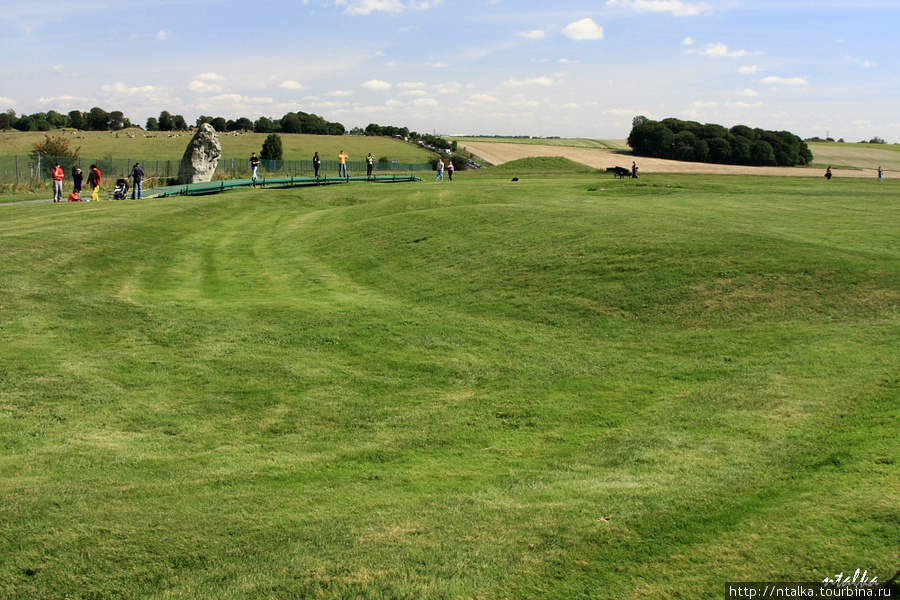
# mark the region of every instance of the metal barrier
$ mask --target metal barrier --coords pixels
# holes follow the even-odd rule
[[[73,166],[82,169],[86,180],[90,165],[96,164],[100,170],[104,180],[128,177],[134,164],[140,162],[145,172],[145,180],[169,180],[177,177],[181,160],[144,160],[137,158],[114,158],[56,157],[0,156],[0,179],[17,181],[46,180],[51,179],[50,170],[58,159],[64,168],[66,179],[70,179]],[[274,161],[266,160],[260,162],[259,173],[274,176],[300,176],[314,173],[312,160],[286,160]],[[250,174],[249,158],[227,158],[220,159],[215,172],[215,177],[235,179],[239,174]],[[375,163],[374,173],[431,171],[434,167],[429,163],[392,163]],[[339,162],[335,160],[322,160],[320,173],[339,173]],[[349,161],[346,166],[351,173],[365,173],[368,165],[363,161]]]
[[[271,187],[276,188],[306,187],[341,184],[358,182],[381,183],[394,183],[424,181],[416,176],[390,175],[392,176],[355,176],[343,178],[337,177],[297,177],[259,178],[255,182],[251,179],[243,179],[221,180],[203,183],[189,184],[153,188],[144,190],[143,198],[163,198],[177,196],[194,196],[215,194],[238,188],[254,187],[267,188]]]

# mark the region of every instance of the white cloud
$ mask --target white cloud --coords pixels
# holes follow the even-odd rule
[[[607,7],[614,7],[631,8],[638,11],[645,12],[669,12],[676,16],[694,16],[712,9],[708,4],[702,2],[693,4],[686,3],[681,0],[607,0]]]
[[[683,45],[688,46],[692,46],[695,42],[694,38],[692,37],[688,37],[683,40]]]
[[[52,109],[59,110],[66,107],[85,106],[83,105],[94,103],[96,99],[81,97],[77,97],[69,95],[63,95],[49,98],[41,97],[35,102],[40,106],[48,106]],[[12,99],[0,97],[0,103],[6,106],[16,104]]]
[[[216,73],[212,72],[204,73],[199,75],[195,76],[195,79],[203,81],[222,81],[226,78]]]
[[[108,94],[119,95],[130,95],[130,96],[153,93],[158,90],[153,86],[128,87],[123,82],[117,82],[112,85],[105,85],[101,86],[101,91]]]
[[[388,90],[392,88],[392,86],[390,83],[383,81],[374,79],[366,82],[362,84],[362,87],[367,89],[374,90]]]
[[[340,90],[336,90],[332,92],[331,91],[330,95],[336,97],[342,97],[354,95],[352,91]]]
[[[167,30],[160,30],[156,35],[156,39],[162,41],[166,41],[169,37],[171,32]]]
[[[554,80],[545,76],[522,80],[511,79],[505,82],[505,85],[516,87],[527,86],[531,85],[552,86],[554,82]]]
[[[6,97],[0,97],[0,105],[8,106],[12,106],[16,105],[16,103],[13,99]]]
[[[858,59],[848,56],[846,59],[847,62],[853,64],[857,64],[861,65],[866,68],[872,68],[877,66],[877,63],[869,60],[861,61],[863,60]]]
[[[753,65],[744,66],[740,67],[739,72],[741,74],[755,74],[761,69],[757,66]]]
[[[750,97],[758,97],[760,93],[755,90],[751,89],[746,89],[739,92],[738,91],[738,95]]]
[[[599,26],[589,17],[584,19],[571,23],[562,30],[563,34],[574,40],[596,40],[603,39],[604,35],[603,29]]]
[[[533,31],[522,32],[517,35],[528,39],[537,40],[543,39],[547,37],[546,31],[541,30],[531,30]]]
[[[470,97],[466,104],[476,104],[478,105],[486,103],[491,103],[498,102],[498,99],[490,94],[480,93],[481,94],[476,94]]]
[[[404,2],[403,0],[335,0],[335,5],[339,7],[345,7],[345,13],[350,14],[367,15],[378,11],[398,13],[408,9],[415,9],[426,10],[442,4],[442,0],[409,0]]]
[[[716,43],[714,44],[709,44],[705,50],[699,53],[702,55],[713,57],[742,58],[751,54],[745,50],[731,50],[726,44],[720,43]]]
[[[806,79],[798,77],[790,78],[785,78],[774,76],[770,76],[762,79],[761,82],[767,84],[780,85],[810,85]]]
[[[305,89],[302,84],[294,80],[287,80],[278,85],[281,88],[291,90],[298,90]]]
[[[192,91],[203,92],[217,92],[221,91],[220,86],[212,84],[207,84],[206,82],[199,80],[194,80],[188,85],[188,89]]]

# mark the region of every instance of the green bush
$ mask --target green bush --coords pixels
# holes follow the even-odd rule
[[[271,133],[266,138],[262,146],[260,157],[263,160],[282,160],[283,156],[283,149],[281,137],[277,134]]]

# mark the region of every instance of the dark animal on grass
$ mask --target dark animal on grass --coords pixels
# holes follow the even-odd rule
[[[622,167],[617,166],[615,167],[610,167],[605,170],[608,172],[612,172],[616,178],[623,178],[630,177],[632,173],[630,169]]]

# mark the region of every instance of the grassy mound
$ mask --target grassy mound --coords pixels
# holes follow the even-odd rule
[[[727,596],[727,581],[816,581],[860,568],[884,581],[895,571],[900,507],[897,397],[900,392],[900,259],[894,182],[646,176],[636,182],[552,177],[511,189],[508,181],[462,177],[456,182],[235,191],[208,198],[0,207],[0,524],[0,598],[294,599],[299,598],[582,598]]]
[[[598,173],[596,169],[564,157],[529,157],[516,160],[493,167],[484,172],[491,174],[538,174],[542,175],[563,174],[579,174]]]

